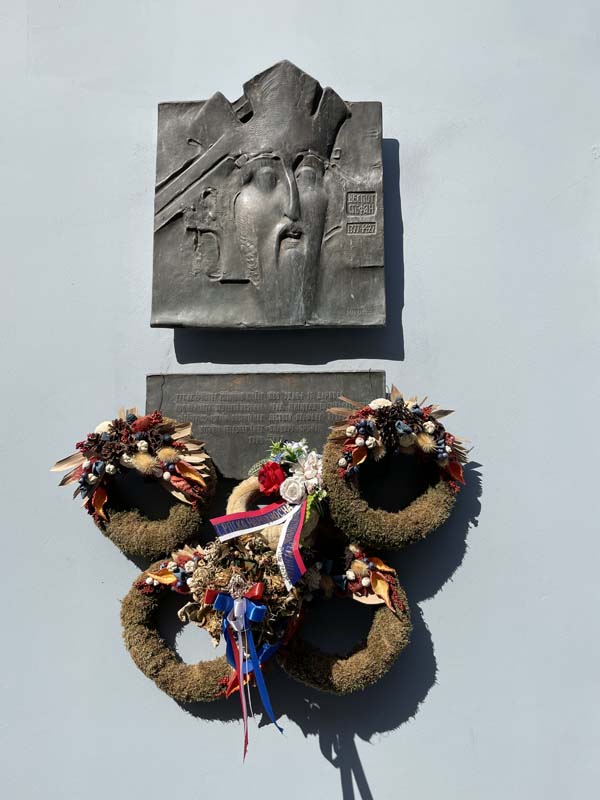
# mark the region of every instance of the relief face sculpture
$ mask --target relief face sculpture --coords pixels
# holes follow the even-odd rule
[[[166,103],[159,107],[153,302],[153,326],[278,327],[380,325],[385,323],[383,260],[383,214],[381,148],[381,109],[379,103],[349,103],[288,62],[281,62],[245,84],[243,97],[232,104],[219,92],[206,102]]]

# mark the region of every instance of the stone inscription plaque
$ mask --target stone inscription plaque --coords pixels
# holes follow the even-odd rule
[[[187,326],[219,328],[272,328],[316,326],[379,326],[385,324],[381,104],[377,102],[349,102],[286,60],[247,81],[242,97],[231,103],[219,92],[206,101],[164,103],[159,106],[155,211],[153,299],[151,325],[164,327]]]
[[[146,408],[148,412],[158,409],[179,420],[192,422],[194,435],[203,440],[223,477],[241,479],[245,478],[250,467],[266,455],[266,449],[272,440],[282,438],[295,440],[305,437],[311,446],[320,451],[335,418],[325,412],[327,408],[340,404],[338,400],[340,394],[363,403],[385,394],[385,373],[381,371],[367,372],[309,373],[208,374],[148,375]]]

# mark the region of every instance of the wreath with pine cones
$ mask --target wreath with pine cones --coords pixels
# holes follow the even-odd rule
[[[332,428],[323,452],[323,480],[328,495],[330,512],[335,523],[350,539],[368,547],[385,548],[398,548],[426,536],[446,521],[455,505],[456,496],[464,482],[462,466],[468,459],[463,440],[448,432],[440,420],[452,412],[414,397],[407,399],[393,386],[389,398],[378,398],[365,405],[343,398],[347,406],[333,408],[328,411],[344,419]],[[371,505],[362,492],[373,473],[393,473],[399,458],[410,463],[410,469],[421,470],[426,477],[424,491],[404,508],[394,511]]]
[[[100,423],[85,439],[77,443],[75,453],[59,461],[52,467],[53,471],[68,471],[61,481],[60,486],[75,484],[74,498],[83,497],[83,506],[101,531],[125,553],[150,559],[158,557],[189,541],[196,534],[216,489],[216,472],[202,442],[192,438],[192,426],[163,416],[159,411],[141,416],[134,409],[121,409],[116,419]],[[133,507],[129,498],[126,477],[130,474],[140,476],[148,486],[157,486],[168,493],[167,516],[163,519],[153,519],[139,508]]]

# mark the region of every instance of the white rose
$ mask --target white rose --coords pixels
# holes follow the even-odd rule
[[[431,421],[426,421],[423,427],[424,427],[425,432],[429,434],[433,434],[435,431],[435,423]]]
[[[374,410],[382,408],[391,406],[392,404],[390,400],[383,398],[377,398],[369,403],[369,407]]]
[[[303,460],[304,477],[309,480],[317,477],[318,475],[321,464],[321,458],[315,451],[311,451]]]
[[[312,451],[308,454],[300,457],[297,464],[293,465],[292,470],[292,477],[293,477],[306,484],[306,488],[310,492],[321,483],[322,465],[322,458],[316,451]]]
[[[186,573],[191,573],[194,571],[195,567],[196,566],[194,560],[190,560],[184,564],[184,569]]]
[[[355,441],[355,443],[357,447],[361,447],[365,445],[365,439],[362,437],[357,437]]]
[[[297,478],[292,476],[283,481],[279,489],[282,498],[287,501],[293,504],[298,504],[303,501],[306,494],[305,486],[302,481]]]
[[[352,437],[357,433],[357,429],[356,426],[352,425],[346,428],[346,436],[348,437]]]
[[[371,436],[366,439],[365,443],[366,447],[370,449],[374,447],[375,446],[377,442],[375,438]]]
[[[167,569],[172,572],[173,572],[177,569],[177,565],[176,562],[172,561],[170,561],[167,565]]]

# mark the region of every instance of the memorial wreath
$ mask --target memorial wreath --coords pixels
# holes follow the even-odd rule
[[[396,388],[392,387],[390,398],[378,398],[365,405],[341,397],[348,406],[329,409],[330,413],[342,417],[343,421],[333,426],[324,448],[323,459],[323,476],[333,520],[350,539],[368,547],[398,548],[426,536],[447,520],[454,506],[457,493],[464,482],[462,465],[468,459],[463,440],[446,431],[440,420],[452,412],[414,397],[406,400]],[[370,469],[375,462],[381,461],[385,469],[394,470],[394,455],[412,455],[412,468],[416,470],[435,466],[434,476],[426,490],[404,508],[394,512],[372,507],[363,496],[361,488],[362,478],[368,481]]]
[[[211,520],[218,538],[206,545],[178,550],[140,575],[122,604],[124,639],[137,666],[163,690],[181,702],[208,701],[239,691],[244,723],[244,753],[247,746],[247,723],[250,683],[256,683],[267,716],[277,724],[262,672],[263,666],[273,655],[291,677],[324,691],[344,694],[362,689],[381,678],[408,642],[411,628],[407,601],[394,570],[377,557],[368,556],[359,546],[349,545],[333,557],[319,546],[318,529],[326,496],[322,481],[321,456],[302,442],[274,442],[268,458],[253,468],[253,475],[236,487],[230,496],[225,516]],[[368,636],[344,656],[321,651],[302,637],[299,632],[310,620],[313,600],[335,596],[377,606]],[[181,622],[194,622],[209,633],[216,645],[223,639],[226,644],[226,656],[192,665],[185,664],[158,634],[158,612],[167,587],[190,599],[178,612]]]
[[[53,471],[69,470],[60,482],[61,486],[76,484],[73,497],[83,497],[83,505],[101,531],[125,553],[150,558],[156,558],[186,542],[196,534],[204,513],[213,497],[216,485],[216,475],[210,456],[206,453],[203,443],[193,438],[191,424],[168,419],[158,411],[138,417],[137,409],[121,410],[117,419],[100,423],[85,439],[77,443],[75,453],[59,461],[52,467]],[[128,472],[137,473],[151,486],[159,486],[172,497],[167,519],[151,519],[140,510],[131,506],[127,498],[127,488],[122,479]]]

